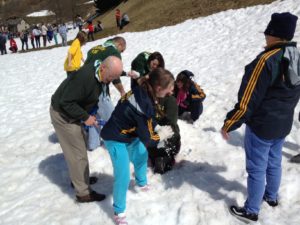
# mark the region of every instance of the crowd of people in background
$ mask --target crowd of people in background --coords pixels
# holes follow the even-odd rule
[[[7,49],[9,49],[12,53],[16,53],[18,50],[22,51],[26,51],[30,49],[37,49],[43,47],[47,47],[47,45],[52,44],[58,45],[67,46],[68,36],[68,31],[73,28],[74,29],[84,30],[88,35],[88,40],[94,40],[94,33],[102,31],[104,27],[101,21],[97,21],[95,26],[92,21],[88,21],[85,25],[84,21],[78,14],[75,19],[74,25],[71,29],[66,23],[56,24],[46,24],[44,23],[33,25],[30,27],[19,32],[10,32],[7,27],[0,27],[0,48],[1,56],[8,53]],[[15,38],[20,38],[21,46],[17,46]],[[59,35],[61,42],[59,42]]]
[[[55,23],[51,24],[49,23],[47,24],[43,22],[39,24],[33,25],[28,28],[23,30],[19,32],[13,33],[9,31],[7,27],[0,28],[0,50],[2,55],[7,53],[7,43],[9,43],[9,50],[13,53],[20,51],[27,51],[30,49],[37,49],[42,47],[45,48],[54,41],[55,45],[61,44],[63,46],[67,46],[68,37],[68,30],[72,29],[79,29],[79,31],[84,31],[87,35],[87,41],[94,41],[95,39],[94,34],[100,32],[104,30],[104,26],[100,20],[97,20],[95,24],[91,19],[86,21],[79,15],[75,16],[72,28],[64,23],[58,24]],[[117,9],[115,14],[117,26],[118,29],[121,30],[131,22],[127,13],[123,13],[122,16],[119,9]],[[21,46],[18,47],[14,39],[15,38],[20,38]],[[58,34],[61,40],[61,43],[59,43]]]
[[[62,41],[61,42],[62,46],[67,46],[67,37],[68,29],[66,24],[46,24],[42,23],[40,24],[34,25],[27,29],[25,29],[18,33],[13,33],[9,31],[4,27],[0,29],[0,46],[1,54],[7,54],[7,48],[6,44],[9,43],[9,50],[15,54],[18,50],[25,51],[38,48],[45,47],[54,41],[55,46],[59,44],[57,35],[60,35]],[[15,41],[15,38],[20,38],[21,46],[18,47]]]
[[[18,50],[22,51],[26,51],[30,49],[37,49],[42,47],[46,47],[53,42],[56,46],[57,45],[67,46],[68,36],[68,31],[73,28],[68,27],[65,23],[59,24],[48,24],[42,23],[40,24],[34,25],[29,28],[22,31],[18,33],[13,33],[9,31],[6,27],[0,28],[0,50],[2,55],[7,53],[7,47],[12,53],[16,53]],[[76,18],[73,29],[77,28],[81,31],[82,30],[88,34],[88,41],[95,41],[94,34],[100,32],[105,28],[102,23],[99,19],[94,26],[93,21],[88,21],[85,26],[84,22],[79,15]],[[19,37],[22,45],[18,47],[14,39]],[[58,36],[59,36],[61,40],[60,44],[59,42]],[[9,47],[6,45],[9,44]]]

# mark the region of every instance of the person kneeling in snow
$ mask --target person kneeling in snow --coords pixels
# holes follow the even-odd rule
[[[203,102],[206,96],[204,92],[197,83],[192,80],[194,76],[194,74],[188,70],[184,70],[177,75],[176,81],[175,92],[175,96],[177,100],[178,110],[178,114],[181,119],[186,120],[191,123],[195,122],[200,116],[202,114],[203,110],[203,106],[202,102]]]
[[[149,77],[149,73],[153,70],[157,68],[165,68],[165,64],[164,59],[161,53],[159,52],[155,52],[151,53],[146,51],[139,53],[132,62],[131,65],[131,70],[127,75],[132,78],[131,81],[131,87],[138,84],[137,83],[137,82],[140,77]]]
[[[10,39],[10,46],[9,50],[13,52],[11,53],[16,53],[18,49],[17,45],[14,39],[13,38],[12,36]]]
[[[174,96],[170,95],[163,98],[158,98],[158,104],[156,104],[156,114],[155,118],[160,126],[170,125],[174,133],[172,137],[166,140],[165,146],[159,147],[148,148],[149,157],[150,161],[155,173],[162,174],[172,169],[175,163],[175,156],[179,153],[181,145],[180,137],[180,133],[179,127],[177,123],[178,117],[178,107],[176,103],[176,100]],[[160,128],[155,128],[158,129]]]

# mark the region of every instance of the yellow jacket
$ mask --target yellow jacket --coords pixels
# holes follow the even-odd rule
[[[80,42],[78,39],[75,39],[72,43],[68,51],[68,54],[72,54],[70,55],[72,56],[71,63],[71,67],[68,66],[68,55],[67,56],[64,65],[64,70],[67,71],[74,71],[79,69],[81,65],[82,54]]]

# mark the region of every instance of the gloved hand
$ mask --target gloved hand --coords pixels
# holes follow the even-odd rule
[[[174,135],[174,133],[171,127],[172,126],[163,126],[157,125],[155,128],[156,133],[159,135],[160,139],[159,143],[157,147],[160,148],[164,147],[165,145],[165,140],[166,140]]]

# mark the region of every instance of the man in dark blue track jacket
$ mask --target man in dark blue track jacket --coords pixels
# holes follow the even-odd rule
[[[257,221],[262,200],[266,201],[269,205],[274,207],[278,205],[278,194],[281,178],[281,168],[282,148],[285,138],[290,132],[292,125],[295,106],[298,102],[300,94],[300,54],[295,42],[291,42],[296,28],[297,16],[287,13],[274,13],[265,31],[266,46],[264,51],[257,56],[250,64],[245,67],[245,71],[239,91],[238,96],[238,101],[233,110],[228,113],[224,122],[221,132],[224,138],[228,140],[230,132],[238,128],[245,122],[246,128],[244,141],[246,156],[246,169],[248,174],[247,183],[247,199],[243,207],[231,206],[229,211],[237,218],[246,222]]]

